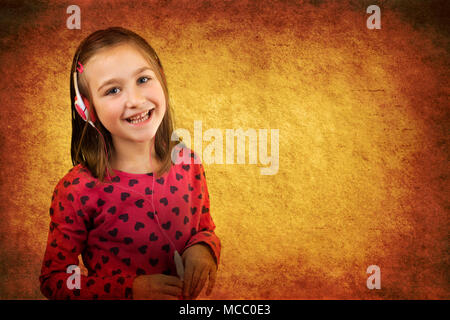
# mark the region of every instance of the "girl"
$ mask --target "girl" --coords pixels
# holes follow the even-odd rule
[[[221,244],[214,232],[215,227],[209,211],[209,197],[203,165],[193,161],[197,156],[185,146],[181,148],[171,140],[173,126],[166,80],[160,60],[151,46],[140,36],[126,29],[116,27],[94,32],[81,43],[74,57],[71,73],[72,129],[71,155],[74,166],[59,182],[54,189],[50,211],[51,220],[46,250],[39,279],[41,292],[50,299],[195,299],[207,282],[207,296],[212,292],[220,257]],[[76,273],[79,253],[88,271],[87,276]]]

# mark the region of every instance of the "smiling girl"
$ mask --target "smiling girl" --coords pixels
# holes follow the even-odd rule
[[[221,244],[214,232],[215,226],[209,210],[209,196],[203,164],[181,162],[176,159],[196,158],[196,154],[187,148],[180,148],[171,140],[173,126],[166,80],[161,62],[152,47],[140,36],[126,29],[116,27],[94,32],[82,42],[75,53],[71,73],[72,125],[71,155],[74,167],[59,181],[54,190],[50,210],[50,226],[45,254],[39,279],[41,292],[50,299],[195,299],[208,282],[206,294],[210,294],[214,285],[220,257]],[[78,287],[74,288],[69,266],[78,265],[80,254],[88,275],[80,275]],[[75,98],[77,87],[82,99]],[[80,100],[85,102],[86,112],[81,106]]]

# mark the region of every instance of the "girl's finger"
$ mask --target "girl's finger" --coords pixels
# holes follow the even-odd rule
[[[181,288],[183,287],[183,281],[178,278],[179,277],[172,276],[168,276],[166,281],[166,285],[173,286],[175,286]]]
[[[186,261],[185,265],[184,282],[183,291],[183,295],[184,297],[188,297],[190,292],[192,280],[193,272],[194,271],[193,268],[192,264],[187,261]]]
[[[204,286],[208,276],[209,272],[209,268],[205,267],[202,271],[197,285],[192,295],[194,299],[198,297]]]
[[[211,268],[209,274],[209,280],[208,287],[206,293],[207,297],[208,296],[210,295],[215,284],[216,276],[216,270],[215,268]]]
[[[189,293],[190,297],[192,297],[195,290],[198,284],[199,279],[201,275],[202,270],[200,267],[196,266],[195,266],[192,278],[192,280]]]
[[[176,286],[172,286],[168,285],[163,288],[162,291],[164,294],[178,297],[182,292],[181,288],[180,288]]]

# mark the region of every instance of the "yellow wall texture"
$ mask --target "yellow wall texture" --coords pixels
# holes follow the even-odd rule
[[[279,129],[279,169],[276,175],[260,175],[261,164],[233,164],[210,164],[205,166],[211,201],[211,212],[223,245],[221,263],[212,296],[199,295],[201,299],[380,299],[449,298],[448,275],[448,64],[448,37],[431,27],[416,28],[395,10],[382,8],[382,30],[367,30],[365,6],[342,2],[268,2],[237,1],[211,2],[189,1],[143,4],[139,1],[78,2],[81,9],[81,30],[68,30],[66,24],[68,3],[37,5],[15,19],[2,19],[1,86],[0,166],[1,170],[1,220],[0,299],[42,299],[38,279],[47,238],[51,194],[57,182],[71,168],[70,153],[71,124],[70,120],[69,75],[73,54],[80,41],[95,30],[115,26],[129,28],[146,38],[159,54],[165,69],[177,128],[187,128],[193,134],[194,120],[202,121],[203,132],[215,127],[225,134],[225,129]],[[368,265],[378,265],[381,269],[381,290],[369,290],[366,286]]]

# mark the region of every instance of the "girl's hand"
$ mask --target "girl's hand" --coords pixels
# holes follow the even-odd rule
[[[188,248],[183,252],[182,257],[184,268],[184,280],[183,295],[184,299],[196,299],[203,288],[208,277],[209,277],[209,281],[206,295],[210,295],[215,283],[217,265],[211,251],[207,244],[199,243]]]
[[[153,274],[151,275],[142,275],[135,278],[133,282],[133,288],[132,288],[134,300],[178,300],[178,298],[181,294],[182,290],[182,281],[178,277],[165,275],[166,274]]]

